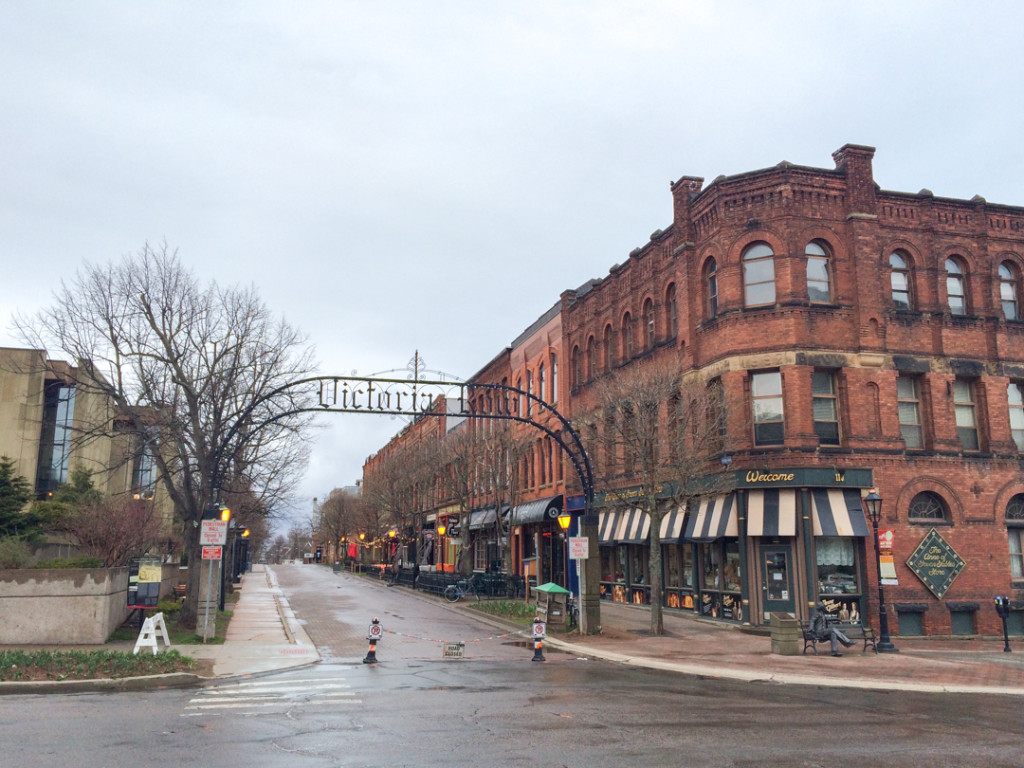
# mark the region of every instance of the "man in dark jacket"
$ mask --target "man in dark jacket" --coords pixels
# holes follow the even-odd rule
[[[839,642],[845,647],[853,646],[853,642],[833,623],[829,623],[828,618],[824,604],[819,601],[816,606],[817,610],[811,625],[811,631],[819,641],[830,640],[831,656],[842,656],[838,649]]]

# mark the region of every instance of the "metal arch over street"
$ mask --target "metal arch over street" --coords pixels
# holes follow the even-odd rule
[[[512,386],[497,384],[353,377],[337,376],[305,380],[320,382],[320,411],[326,411],[388,415],[423,415],[502,419],[527,424],[548,434],[568,455],[577,473],[588,509],[592,504],[594,487],[592,466],[578,434],[567,419],[550,404],[524,390]],[[538,414],[550,413],[570,438],[569,443],[544,423],[531,418],[535,408]],[[443,412],[436,411],[435,404],[444,397],[446,407]],[[523,415],[523,397],[528,404]]]
[[[567,419],[550,404],[531,393],[515,387],[499,384],[344,376],[320,376],[296,380],[280,387],[253,401],[236,420],[215,458],[212,483],[215,494],[219,492],[220,481],[226,472],[225,458],[243,446],[250,436],[280,420],[301,413],[359,413],[379,415],[440,416],[509,420],[527,424],[549,435],[568,456],[578,476],[585,501],[579,531],[589,540],[591,553],[597,550],[597,520],[593,511],[594,482],[592,465],[578,433]],[[596,557],[583,561],[581,591],[581,629],[585,633],[598,631],[600,620],[598,585],[600,576]],[[259,407],[281,395],[307,388],[309,396],[313,387],[319,387],[319,402],[287,408],[255,424],[250,419]],[[549,413],[562,428],[560,433],[532,416]],[[445,410],[437,410],[436,405],[442,397],[445,403]]]

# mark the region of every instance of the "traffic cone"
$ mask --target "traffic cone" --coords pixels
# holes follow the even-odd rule
[[[367,655],[364,657],[363,662],[365,664],[372,664],[377,662],[376,656],[375,654],[376,640],[371,639],[369,642],[369,647]]]

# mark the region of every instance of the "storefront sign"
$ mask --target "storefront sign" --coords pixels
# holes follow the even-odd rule
[[[937,598],[941,599],[966,564],[933,527],[907,561],[908,566]]]
[[[736,488],[773,487],[846,487],[866,488],[872,486],[872,472],[868,469],[804,468],[783,468],[768,467],[754,470],[740,470],[735,473]]]

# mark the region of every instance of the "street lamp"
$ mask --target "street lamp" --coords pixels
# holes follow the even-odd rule
[[[568,532],[572,521],[572,517],[569,511],[563,510],[557,519],[559,526],[563,532],[563,537],[565,544],[564,564],[566,581],[566,587],[570,586],[570,578],[569,565],[571,561],[569,549]],[[572,624],[576,623],[575,613],[570,613],[570,620]],[[575,611],[575,600],[568,608],[569,611]],[[570,598],[574,597],[570,587]]]
[[[880,639],[876,646],[876,652],[899,652],[890,639],[880,563],[880,552],[878,526],[881,515],[882,499],[873,488],[863,500],[865,508],[872,523],[874,535],[874,547],[876,558],[876,570],[878,581],[879,603],[879,619]]]

